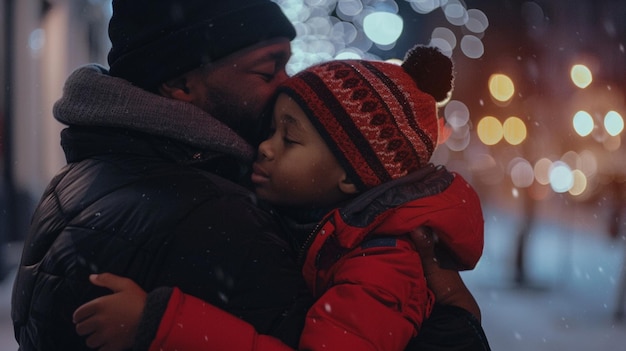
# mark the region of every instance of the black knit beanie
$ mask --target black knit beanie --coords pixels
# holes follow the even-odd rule
[[[113,14],[109,24],[109,35],[112,45],[108,58],[111,75],[123,78],[144,89],[154,91],[159,84],[184,73],[221,58],[263,40],[278,37],[295,38],[295,30],[278,5],[269,0],[113,0]]]

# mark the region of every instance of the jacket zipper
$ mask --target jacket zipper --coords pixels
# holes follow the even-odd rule
[[[299,251],[298,258],[298,262],[300,266],[303,266],[306,260],[307,253],[313,241],[316,236],[318,231],[325,223],[329,221],[329,218],[325,218],[319,222],[309,234],[301,247]]]

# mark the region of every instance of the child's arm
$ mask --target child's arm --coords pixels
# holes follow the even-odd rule
[[[149,351],[200,351],[204,350],[219,351],[295,351],[275,337],[257,333],[252,325],[233,315],[193,296],[185,294],[178,288],[174,288],[166,309],[160,321],[156,335],[149,347]]]
[[[258,334],[251,325],[236,317],[195,297],[184,294],[177,288],[173,288],[168,300],[166,309],[154,327],[158,326],[158,331],[150,331],[152,335],[156,334],[150,345],[149,350],[163,351],[172,350],[184,351],[213,350],[243,350],[294,351],[276,338]],[[147,323],[142,317],[143,310],[146,305],[147,294],[133,280],[108,273],[91,275],[90,280],[93,284],[111,289],[113,294],[100,297],[81,305],[74,313],[74,320],[76,324],[76,330],[79,335],[88,335],[86,342],[87,346],[102,351],[120,351],[133,348],[144,351],[149,344],[137,345],[137,331],[141,323]]]
[[[346,256],[337,264],[334,276],[334,285],[326,291],[308,312],[305,326],[298,349],[311,351],[370,350],[401,351],[414,335],[422,320],[428,314],[432,301],[427,289],[417,253],[408,239],[398,239],[397,245],[357,249]],[[193,296],[183,294],[179,289],[174,288],[154,340],[150,346],[150,351],[199,351],[203,350],[220,351],[294,351],[272,336],[258,334],[250,324]]]
[[[81,306],[74,312],[73,319],[76,326],[76,330],[79,335],[88,335],[85,344],[89,347],[109,351],[129,349],[133,346],[137,330],[146,301],[146,292],[130,279],[117,276],[107,273],[97,275],[92,275],[88,278],[95,285],[111,289],[113,294],[100,297],[88,302]]]

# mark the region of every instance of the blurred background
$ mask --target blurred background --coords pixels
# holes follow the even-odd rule
[[[619,0],[497,0],[276,0],[298,29],[288,70],[292,74],[311,64],[334,58],[402,59],[406,51],[415,44],[435,45],[454,60],[456,72],[455,89],[450,102],[440,110],[446,120],[445,137],[433,160],[463,175],[478,190],[483,204],[486,233],[484,254],[476,269],[462,274],[483,310],[483,323],[493,350],[626,350],[626,323],[623,318],[626,295],[625,255],[626,157],[622,143],[626,102],[626,2]],[[93,61],[105,65],[109,44],[106,28],[111,12],[111,0],[0,0],[0,82],[3,87],[0,100],[0,346],[1,350],[17,350],[10,323],[10,298],[12,281],[31,214],[48,181],[65,163],[58,137],[63,126],[54,120],[51,111],[67,76],[79,66]]]

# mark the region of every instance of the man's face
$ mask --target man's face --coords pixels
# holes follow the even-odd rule
[[[258,128],[259,119],[279,84],[287,78],[285,67],[291,53],[289,40],[285,38],[275,38],[234,53],[212,64],[208,67],[198,70],[198,74],[193,74],[188,77],[187,87],[194,92],[195,98],[192,102],[229,126],[247,140],[252,140]]]

